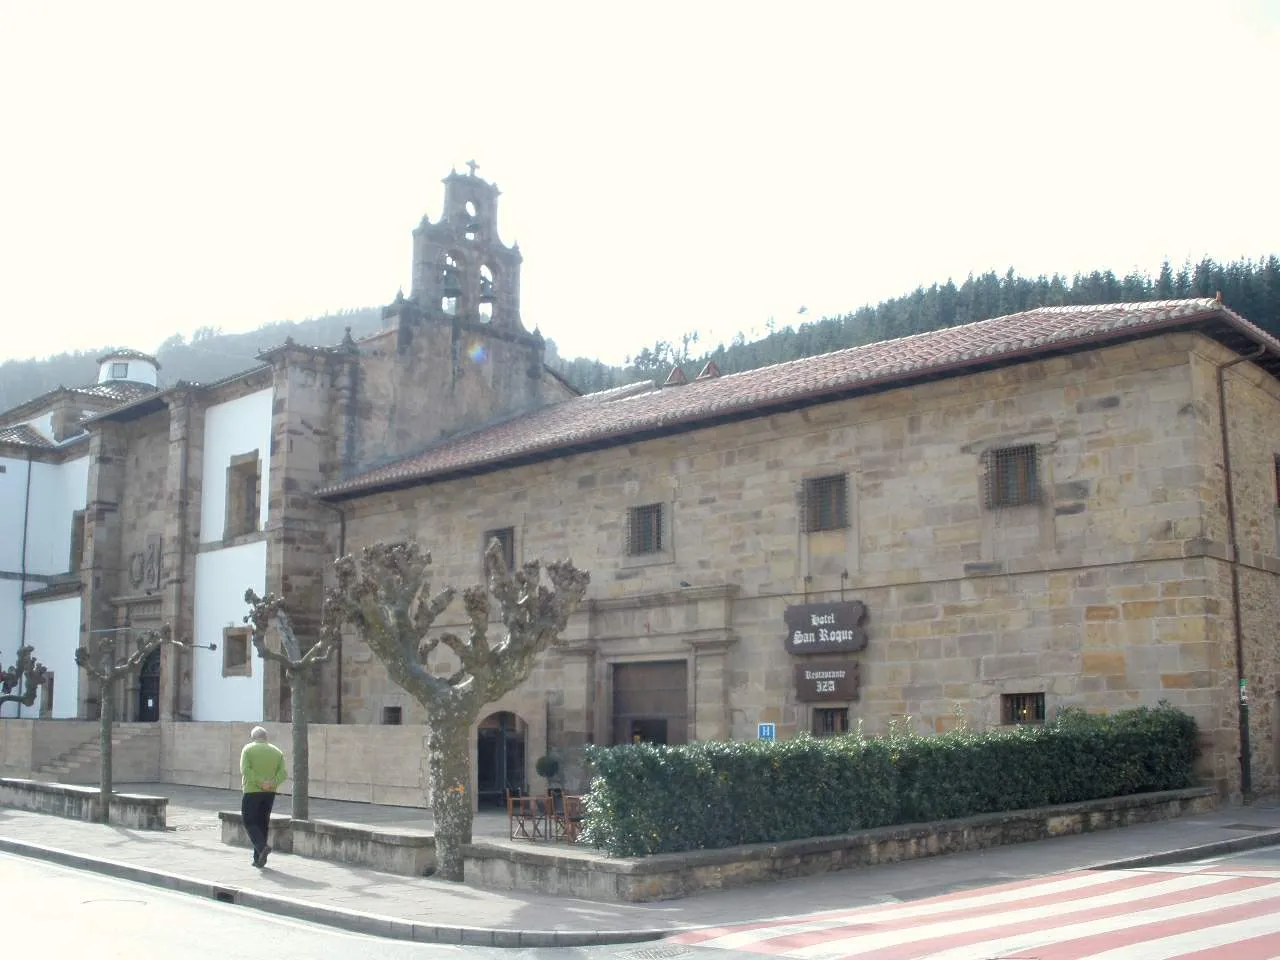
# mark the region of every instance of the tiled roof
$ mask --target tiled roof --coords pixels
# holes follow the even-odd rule
[[[157,392],[157,387],[140,382],[117,380],[103,382],[70,388],[74,393],[113,401],[117,403],[125,403]]]
[[[18,445],[45,448],[52,448],[54,444],[33,428],[26,424],[19,424],[14,426],[0,427],[0,444],[14,444]]]
[[[703,423],[875,387],[890,388],[898,383],[931,375],[940,377],[958,375],[974,367],[1159,331],[1213,320],[1280,355],[1280,342],[1209,298],[1127,304],[1044,307],[1006,316],[871,344],[662,389],[647,389],[634,385],[572,399],[440,443],[417,455],[373,470],[317,491],[322,495],[346,495],[498,466],[527,458],[568,454],[575,448],[687,428]]]
[[[101,364],[109,360],[139,360],[146,361],[154,365],[158,370],[160,366],[156,357],[134,349],[123,348],[121,349],[113,350],[98,358],[97,363]]]

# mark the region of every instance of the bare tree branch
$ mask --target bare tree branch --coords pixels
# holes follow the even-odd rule
[[[34,647],[28,645],[19,647],[14,666],[0,672],[0,704],[15,702],[27,707],[32,706],[41,687],[47,682],[50,671],[33,656]],[[20,691],[15,694],[11,692],[16,689]]]
[[[351,624],[384,664],[392,680],[412,695],[427,711],[429,730],[428,768],[436,827],[437,876],[452,880],[462,880],[462,846],[470,841],[472,820],[468,734],[482,707],[514,689],[528,678],[539,654],[558,639],[572,612],[582,602],[590,577],[567,561],[546,566],[553,589],[542,587],[542,567],[535,562],[511,572],[496,539],[484,553],[488,588],[477,586],[463,591],[463,602],[470,630],[465,638],[449,631],[427,636],[434,622],[456,595],[450,587],[428,601],[430,557],[413,543],[375,544],[363,549],[360,562],[346,556],[335,562],[336,584],[327,594],[324,608],[335,616],[326,629],[337,630]],[[443,644],[459,662],[447,679],[431,675],[426,661]],[[493,601],[497,602],[504,635],[494,644],[489,640]]]

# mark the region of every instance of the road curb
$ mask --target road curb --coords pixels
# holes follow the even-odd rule
[[[0,837],[0,851],[204,898],[358,933],[391,939],[459,945],[506,947],[564,947],[605,945],[652,941],[682,932],[677,928],[606,931],[501,929],[431,924],[382,915],[371,914],[268,894],[67,851]]]
[[[1086,869],[1132,869],[1189,862],[1269,846],[1280,845],[1280,830],[1269,830],[1244,836],[1161,852],[1096,864]]]

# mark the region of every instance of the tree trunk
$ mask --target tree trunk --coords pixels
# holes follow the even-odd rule
[[[292,734],[292,819],[297,820],[309,820],[309,773],[308,706],[309,678],[304,675],[304,671],[300,670],[289,676],[291,704]]]
[[[112,733],[114,706],[114,698],[113,681],[107,680],[100,683],[100,812],[101,822],[105,824],[109,822],[110,814],[110,805],[113,792],[112,787]]]
[[[431,728],[428,737],[429,755],[429,780],[431,789],[435,839],[436,875],[442,879],[459,882],[463,880],[463,858],[462,847],[472,841],[473,813],[470,786],[470,745],[468,741],[470,722],[463,717],[430,717]]]

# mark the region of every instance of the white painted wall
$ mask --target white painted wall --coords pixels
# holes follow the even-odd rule
[[[75,664],[74,655],[80,640],[81,597],[72,596],[57,600],[28,604],[26,614],[27,623],[26,642],[35,648],[35,657],[54,673],[53,717],[57,719],[76,718],[78,707],[78,687],[80,672]],[[37,716],[43,692],[32,708],[23,708],[23,716]]]
[[[204,439],[200,542],[216,542],[224,539],[226,499],[226,472],[232,457],[257,450],[259,454],[262,495],[260,499],[260,529],[267,522],[273,389],[266,389],[226,403],[211,406],[206,410]]]
[[[156,386],[158,382],[158,372],[155,365],[146,361],[135,359],[121,359],[113,360],[107,357],[100,367],[98,382],[103,383],[115,380],[126,380],[144,383]],[[112,366],[117,363],[125,365],[127,371],[124,376],[112,376]]]
[[[49,575],[65,573],[70,569],[72,522],[74,511],[86,509],[89,458],[85,456],[59,464],[32,463],[31,505],[27,544],[27,567],[29,573]]]
[[[0,457],[0,467],[4,468],[0,475],[0,571],[18,572],[21,568],[24,516],[24,510],[27,497],[27,480],[28,462],[24,459]],[[0,643],[4,637],[0,635]]]
[[[18,580],[0,579],[0,657],[4,662],[3,666],[7,668],[13,664],[17,650],[20,644],[21,604],[21,584]],[[18,715],[16,705],[12,704],[0,705],[0,717],[14,717]],[[35,711],[23,708],[23,716],[35,716]]]
[[[243,627],[243,618],[249,609],[243,599],[246,589],[252,588],[260,594],[265,593],[267,546],[265,540],[197,554],[194,599],[195,644],[217,644],[217,652],[197,647],[193,652],[193,696],[192,719],[198,721],[260,721],[263,717],[263,664],[256,654],[251,655],[252,673],[250,677],[222,677],[223,631],[227,626]]]

